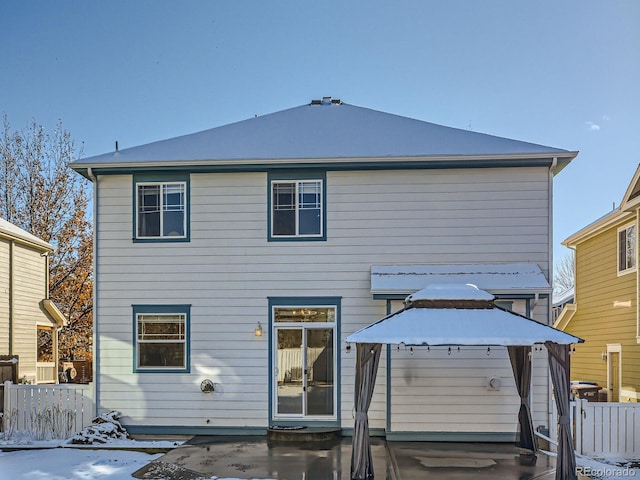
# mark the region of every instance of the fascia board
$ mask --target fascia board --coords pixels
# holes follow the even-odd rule
[[[298,168],[302,165],[318,165],[364,164],[375,163],[384,164],[389,168],[393,168],[394,164],[404,162],[428,165],[432,164],[453,167],[456,163],[477,162],[480,166],[505,163],[512,161],[523,163],[527,160],[538,163],[551,165],[554,158],[561,158],[569,160],[575,157],[578,152],[568,152],[561,156],[557,153],[480,155],[452,155],[430,156],[394,157],[360,157],[328,158],[276,158],[254,159],[207,159],[178,161],[169,160],[118,162],[85,162],[79,160],[72,163],[71,168],[80,172],[90,167],[96,170],[123,169],[133,169],[142,168],[146,170],[151,169],[166,168],[185,169],[201,167],[234,167],[259,166],[265,168],[285,165]]]
[[[34,248],[39,251],[46,252],[54,252],[56,247],[42,240],[38,241],[29,239],[6,231],[0,231],[0,237],[29,247]]]
[[[558,318],[556,320],[553,325],[554,328],[564,331],[567,327],[577,311],[577,306],[574,302],[569,304],[566,304]]]
[[[45,299],[41,301],[41,302],[44,309],[59,327],[67,326],[68,322],[67,318],[65,317],[55,304],[54,302],[49,299]]]
[[[561,244],[567,247],[573,247],[587,240],[618,223],[622,223],[626,222],[633,217],[633,212],[623,211],[618,207],[613,211],[598,220],[587,226],[565,239]]]
[[[621,207],[624,211],[633,206],[630,204],[636,204],[640,203],[640,198],[635,198],[630,203],[629,199],[635,187],[640,180],[640,164],[636,170],[633,177],[626,190],[621,203]]]
[[[486,289],[484,290],[496,296],[510,296],[514,298],[518,296],[522,296],[522,298],[530,298],[536,295],[543,296],[549,296],[554,290],[550,287],[548,288],[543,288],[533,289],[529,288],[525,289]],[[415,293],[415,291],[393,290],[377,290],[371,294],[380,299],[386,298],[393,299],[404,299],[405,297]]]

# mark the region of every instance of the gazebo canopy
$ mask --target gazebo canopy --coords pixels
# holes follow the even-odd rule
[[[407,297],[405,308],[359,330],[346,338],[347,343],[371,343],[417,345],[518,346],[526,346],[550,341],[559,344],[571,344],[583,341],[579,338],[515,313],[491,305],[494,296],[472,285],[448,284],[446,285],[431,285],[420,291]]]
[[[570,345],[584,340],[528,318],[495,306],[493,295],[470,284],[433,284],[405,298],[405,308],[359,330],[346,338],[346,342],[356,344],[356,381],[354,393],[355,416],[351,468],[351,478],[357,480],[368,480],[374,477],[369,439],[368,411],[372,398],[382,344],[429,345],[503,346],[507,347],[521,403],[518,416],[520,429],[520,446],[533,452],[537,450],[528,397],[530,390],[532,368],[530,359],[531,345],[544,343],[549,353],[549,364],[559,416],[558,434],[559,444],[556,480],[576,480],[576,475],[569,412]]]

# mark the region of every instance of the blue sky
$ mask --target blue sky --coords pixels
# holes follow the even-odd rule
[[[575,161],[555,178],[554,240],[556,260],[567,254],[560,241],[618,205],[640,160],[636,145],[640,130],[640,0],[578,0],[519,2],[511,0],[391,1],[175,1],[63,0],[57,1],[3,0],[0,7],[0,113],[6,113],[13,128],[23,128],[31,118],[51,129],[60,118],[87,156],[113,151],[115,139],[124,148],[198,131],[303,104],[314,98],[333,96],[352,104],[446,125],[580,152]]]

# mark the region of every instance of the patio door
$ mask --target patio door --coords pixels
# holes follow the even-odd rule
[[[274,357],[273,388],[274,396],[272,417],[283,420],[299,419],[316,420],[334,419],[336,415],[335,409],[336,399],[335,379],[336,361],[335,308],[325,306],[300,308],[274,307],[273,347]]]

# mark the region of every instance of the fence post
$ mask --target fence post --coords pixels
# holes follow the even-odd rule
[[[583,430],[583,407],[582,402],[586,402],[586,400],[576,398],[574,402],[573,415],[574,419],[574,437],[575,449],[578,454],[582,454],[583,448],[582,442]]]
[[[12,383],[12,382],[8,380],[4,382],[4,395],[3,408],[3,412],[6,412],[10,410],[10,391]]]
[[[11,411],[10,406],[11,406],[10,397],[10,390],[12,382],[8,380],[3,382],[2,409],[3,416],[0,420],[0,428],[4,433],[7,429],[8,423],[10,420]]]

